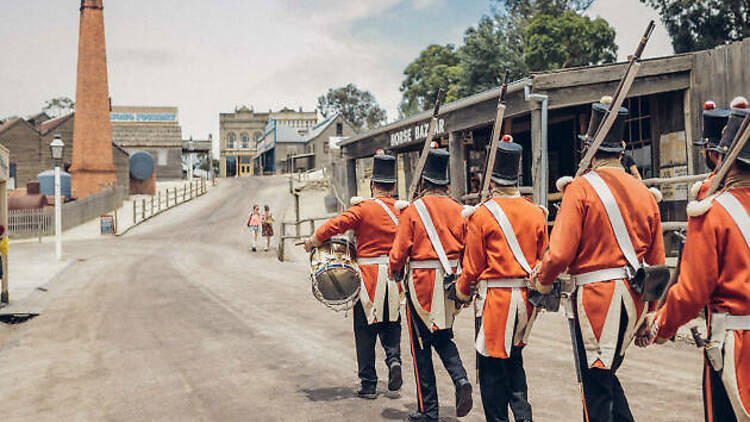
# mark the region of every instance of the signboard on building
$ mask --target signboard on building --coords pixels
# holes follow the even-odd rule
[[[274,148],[275,144],[275,120],[269,118],[269,121],[264,132],[264,136],[262,137],[260,142],[257,143],[256,148],[256,154],[259,155],[264,153]]]
[[[410,127],[405,128],[390,134],[390,147],[398,147],[427,139],[429,128],[429,120],[426,122],[420,123]],[[439,135],[445,133],[445,123],[444,119],[438,119],[436,134]]]
[[[136,113],[110,112],[110,120],[113,122],[127,122],[150,123],[177,122],[176,114],[170,113]]]

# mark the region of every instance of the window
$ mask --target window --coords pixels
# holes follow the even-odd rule
[[[165,166],[167,165],[168,157],[168,151],[165,149],[161,149],[157,151],[157,155],[158,165],[161,166]]]
[[[325,140],[324,138],[323,143],[323,153],[328,154],[330,149],[330,140]]]
[[[9,166],[9,179],[7,183],[7,188],[8,190],[12,190],[16,188],[16,164],[12,162]]]
[[[236,135],[233,133],[229,133],[227,136],[227,148],[231,149],[234,148],[235,148],[236,140]]]
[[[249,137],[247,133],[242,133],[241,136],[241,147],[244,148],[250,148],[250,142]]]
[[[343,136],[343,124],[341,123],[337,123],[336,126],[336,136]]]
[[[626,121],[625,138],[626,144],[626,154],[629,154],[635,161],[639,171],[643,178],[655,177],[652,158],[652,150],[650,104],[648,97],[644,97],[628,98],[623,106],[628,109],[630,113],[629,117]]]

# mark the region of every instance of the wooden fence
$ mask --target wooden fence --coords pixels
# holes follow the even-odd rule
[[[197,197],[201,196],[207,192],[207,186],[205,178],[199,181],[192,181],[183,185],[181,188],[177,187],[169,188],[162,191],[158,191],[148,199],[144,198],[132,201],[132,227],[178,205]]]
[[[331,215],[301,219],[297,221],[286,221],[282,222],[278,236],[278,247],[277,251],[279,261],[284,261],[285,257],[285,244],[287,240],[292,240],[301,241],[311,236],[315,231],[315,223],[318,221],[325,221],[335,216],[335,214],[331,214]],[[303,230],[303,228],[310,230]],[[289,233],[291,228],[291,234]]]

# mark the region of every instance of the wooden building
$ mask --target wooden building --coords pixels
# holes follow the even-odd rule
[[[643,178],[664,177],[705,172],[705,165],[693,147],[692,140],[700,136],[701,106],[709,98],[725,109],[733,96],[750,94],[750,76],[745,75],[742,66],[750,61],[750,38],[740,42],[705,51],[645,60],[624,104],[630,111],[626,132],[627,152],[635,159]],[[572,175],[581,156],[581,144],[576,135],[585,133],[590,115],[590,104],[598,101],[604,95],[611,95],[625,71],[626,63],[533,73],[529,78],[513,82],[508,89],[503,133],[510,133],[524,148],[522,163],[522,184],[531,188],[536,203],[558,200],[554,182],[561,176]],[[440,145],[451,152],[452,195],[461,199],[472,190],[472,179],[478,177],[490,137],[500,89],[496,88],[444,105],[440,110],[438,132]],[[360,170],[378,148],[387,149],[398,156],[401,173],[400,194],[409,185],[419,152],[426,137],[431,110],[339,142],[346,165],[348,196],[357,195],[358,178],[367,176]],[[664,187],[663,218],[671,220],[685,220],[684,206],[687,198],[687,184]]]

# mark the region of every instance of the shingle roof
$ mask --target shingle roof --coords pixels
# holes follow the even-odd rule
[[[39,130],[42,135],[46,135],[47,134],[74,116],[74,113],[70,113],[70,114],[53,119],[42,122],[39,126]]]
[[[310,141],[316,138],[330,126],[341,114],[338,111],[331,116],[323,121],[317,124],[310,129],[310,133],[305,137],[305,141]]]

